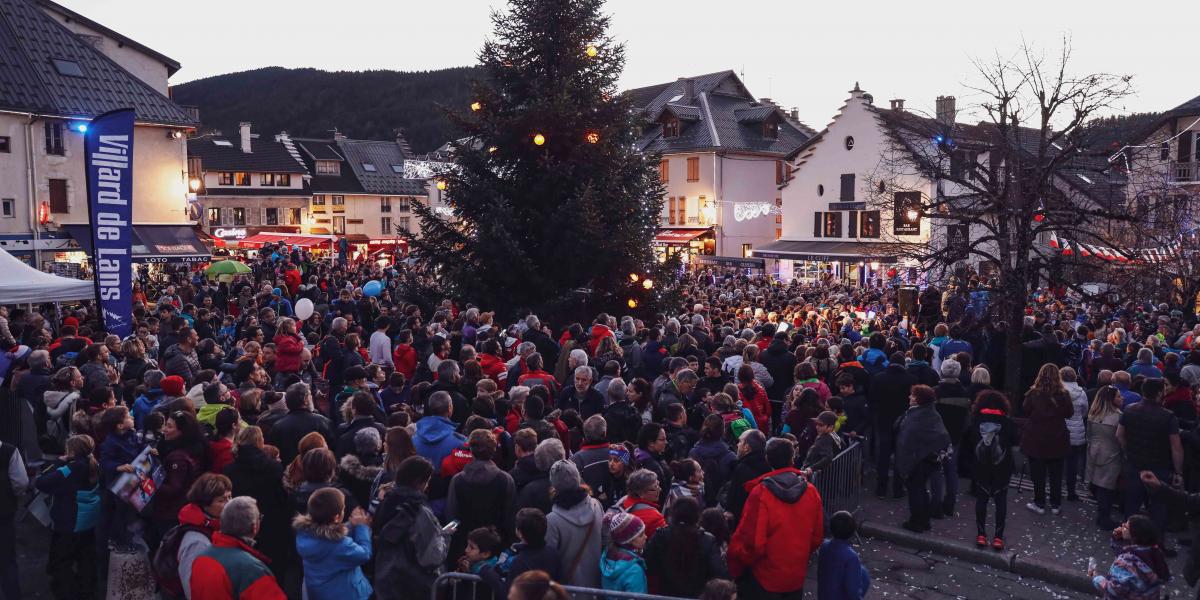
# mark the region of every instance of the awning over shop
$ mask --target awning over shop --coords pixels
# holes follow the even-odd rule
[[[371,242],[371,238],[364,234],[346,234],[342,236],[348,243],[353,244],[366,244]]]
[[[133,262],[142,263],[183,263],[206,262],[211,259],[211,253],[192,228],[184,225],[134,225],[132,245]],[[64,225],[63,227],[76,241],[84,252],[92,253],[92,237],[90,225]]]
[[[266,244],[273,244],[284,243],[290,246],[296,246],[302,248],[309,248],[327,246],[333,241],[327,236],[262,232],[237,241],[239,248],[257,249]]]
[[[657,245],[687,245],[693,240],[702,236],[707,233],[712,232],[710,227],[705,229],[660,229],[652,242]]]
[[[867,261],[885,263],[895,263],[899,260],[879,244],[860,242],[808,241],[776,241],[752,250],[754,256],[760,258],[783,259],[828,262],[851,261]]]
[[[754,258],[734,257],[703,255],[697,255],[692,258],[697,264],[702,265],[741,268],[765,269],[765,260],[761,258]]]

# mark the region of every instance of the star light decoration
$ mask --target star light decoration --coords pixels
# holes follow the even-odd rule
[[[600,140],[600,135],[598,131],[588,131],[585,137],[587,142],[593,144],[597,144]]]

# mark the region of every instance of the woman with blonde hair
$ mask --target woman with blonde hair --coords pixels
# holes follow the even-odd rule
[[[1034,500],[1025,507],[1038,514],[1045,514],[1047,501],[1046,486],[1048,477],[1050,492],[1049,503],[1051,512],[1057,516],[1061,511],[1064,459],[1070,454],[1070,439],[1066,420],[1072,416],[1074,410],[1070,396],[1064,387],[1058,366],[1048,362],[1040,370],[1032,386],[1023,399],[1020,412],[1027,418],[1021,437],[1021,452],[1029,458],[1031,477],[1034,487]]]
[[[1108,385],[1097,391],[1087,415],[1087,451],[1085,477],[1092,484],[1097,502],[1096,526],[1103,530],[1112,530],[1117,524],[1111,517],[1111,511],[1114,501],[1118,499],[1118,481],[1123,468],[1123,452],[1117,436],[1117,430],[1122,413],[1121,409],[1123,398],[1115,386]]]

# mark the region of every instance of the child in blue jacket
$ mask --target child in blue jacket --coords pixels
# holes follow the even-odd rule
[[[839,511],[830,518],[829,530],[832,537],[821,545],[818,555],[818,585],[817,596],[818,600],[862,600],[870,586],[870,576],[849,541],[856,531],[856,523],[852,514],[846,511]]]
[[[372,595],[372,589],[360,567],[370,560],[372,555],[370,517],[362,508],[357,508],[351,513],[348,526],[342,522],[346,499],[340,489],[328,487],[316,491],[309,497],[306,515],[297,516],[293,523],[296,533],[296,547],[303,562],[304,582],[309,600],[366,600]]]
[[[48,564],[51,588],[56,599],[90,599],[94,596],[96,565],[95,527],[100,505],[98,490],[99,468],[93,456],[95,444],[89,435],[74,435],[65,442],[66,454],[36,479],[35,485],[39,491],[52,497],[51,513],[52,533]]]
[[[640,555],[646,544],[645,525],[640,518],[630,513],[617,512],[606,518],[610,539],[608,547],[601,557],[600,564],[602,589],[608,590],[641,593],[647,593],[648,589],[645,560]]]

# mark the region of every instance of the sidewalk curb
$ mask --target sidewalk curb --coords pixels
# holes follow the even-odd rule
[[[865,521],[859,524],[858,531],[865,536],[920,550],[933,551],[950,557],[1007,571],[1025,577],[1033,578],[1081,592],[1090,593],[1096,592],[1090,579],[1078,570],[1058,564],[1024,557],[1007,550],[998,552],[990,549],[981,549],[962,542],[950,540],[932,535],[915,533],[899,527]]]

